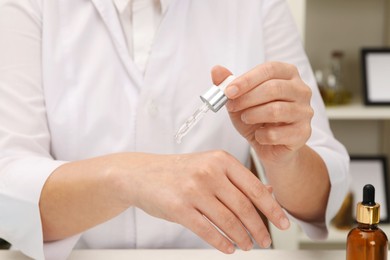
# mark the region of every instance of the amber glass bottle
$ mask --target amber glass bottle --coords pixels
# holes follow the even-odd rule
[[[388,240],[386,235],[378,226],[380,218],[380,205],[375,202],[375,188],[369,184],[364,186],[363,191],[363,201],[357,204],[357,218],[358,226],[350,231],[347,238],[347,260],[387,260]]]

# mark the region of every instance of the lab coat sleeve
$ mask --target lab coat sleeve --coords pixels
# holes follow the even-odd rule
[[[31,0],[0,0],[0,237],[10,242],[13,246],[34,259],[44,259],[42,227],[39,206],[40,195],[45,182],[52,172],[64,162],[54,160],[50,154],[50,133],[47,123],[41,76],[41,19],[39,2]],[[74,245],[75,241],[70,238],[65,242]]]
[[[337,212],[348,190],[350,180],[349,173],[349,157],[347,152],[343,145],[335,139],[331,131],[326,114],[325,107],[322,100],[310,65],[302,45],[301,39],[287,4],[285,0],[265,0],[263,3],[263,19],[265,54],[265,59],[269,61],[280,61],[290,63],[296,65],[302,78],[312,89],[312,100],[311,104],[314,110],[314,116],[312,120],[312,134],[307,144],[321,156],[325,163],[328,170],[331,184],[331,188],[326,213],[326,219],[325,223],[306,223],[300,220],[296,220],[307,235],[313,239],[325,239],[328,233],[327,228],[331,220]]]

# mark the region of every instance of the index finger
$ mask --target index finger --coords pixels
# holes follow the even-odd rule
[[[297,74],[297,70],[296,67],[290,64],[278,62],[268,62],[257,66],[248,72],[238,77],[226,88],[225,92],[226,96],[230,99],[234,99],[248,92],[259,85],[269,80],[274,79],[282,79],[286,80],[294,78]]]
[[[284,230],[290,227],[290,223],[286,215],[279,204],[272,195],[269,191],[267,187],[246,168],[237,161],[237,163],[232,163],[227,170],[227,175],[231,182],[248,197],[257,208],[276,226],[280,229]]]

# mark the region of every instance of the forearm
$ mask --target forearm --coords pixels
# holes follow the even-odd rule
[[[121,198],[120,190],[120,184],[117,180],[117,175],[118,171],[116,161],[123,155],[117,154],[64,164],[55,170],[48,179],[43,188],[39,204],[40,208],[43,230],[44,241],[50,241],[62,239],[79,233],[85,230],[108,220],[122,212],[131,205],[131,200],[126,201]]]
[[[280,206],[262,183],[245,167],[231,155],[222,151],[211,151],[196,154],[160,155],[133,153],[125,153],[65,164],[57,169],[47,181],[43,189],[40,204],[45,241],[61,239],[81,232],[113,217],[131,206],[138,207],[152,216],[180,224],[188,228],[211,245],[226,253],[232,253],[234,249],[233,243],[220,233],[208,220],[213,223],[242,249],[247,250],[253,246],[248,231],[260,246],[268,247],[271,241],[269,234],[257,212],[256,207],[276,226],[281,229],[288,228],[289,222]]]
[[[307,146],[303,146],[297,153],[294,158],[282,163],[277,161],[273,162],[263,162],[267,178],[272,186],[275,195],[280,204],[291,214],[299,219],[306,221],[323,221],[325,218],[325,214],[330,188],[330,182],[326,166],[321,157],[313,150]]]

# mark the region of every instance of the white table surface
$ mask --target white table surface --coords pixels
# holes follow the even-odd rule
[[[271,250],[253,250],[248,252],[238,251],[231,255],[226,255],[216,250],[74,250],[68,260],[108,260],[132,260],[130,259],[149,260],[155,259],[162,260],[203,260],[207,259],[216,260],[290,260],[345,260],[345,251],[341,250],[340,251],[302,250],[293,251]],[[17,251],[0,250],[0,260],[28,260],[29,258]]]

